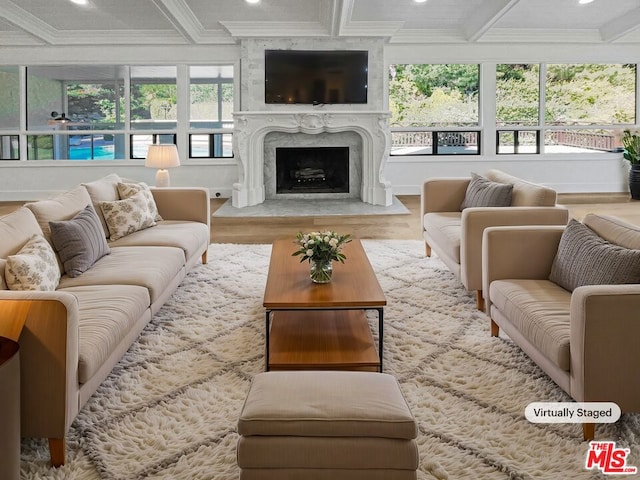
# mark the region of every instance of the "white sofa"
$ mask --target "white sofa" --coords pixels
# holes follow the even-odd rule
[[[491,335],[498,336],[501,328],[556,383],[577,402],[616,402],[623,412],[640,412],[640,384],[636,368],[640,363],[640,352],[637,347],[640,329],[640,228],[613,217],[589,214],[581,222],[600,238],[584,236],[574,241],[574,251],[560,245],[564,230],[575,226],[570,223],[568,227],[539,226],[495,227],[485,229],[483,243],[483,282],[488,312],[491,318]],[[560,248],[564,264],[564,276],[551,271]],[[583,424],[584,439],[594,439],[594,424]],[[622,251],[615,264],[607,249]],[[565,288],[570,281],[579,286],[569,290]],[[588,283],[584,284],[585,273],[590,276]]]
[[[21,364],[21,432],[23,437],[44,437],[49,439],[52,464],[57,467],[65,462],[65,435],[78,412],[100,385],[152,317],[172,294],[190,269],[201,262],[206,263],[206,255],[210,239],[210,203],[208,190],[200,188],[164,188],[151,190],[162,220],[156,225],[108,242],[110,253],[97,260],[88,270],[76,277],[63,274],[55,291],[26,291],[10,290],[5,281],[0,281],[0,335],[19,338]],[[91,203],[99,214],[101,202],[114,202],[119,200],[117,184],[123,181],[115,174],[81,185],[54,198],[25,205],[0,219],[0,279],[4,280],[7,258],[18,253],[25,243],[36,234],[50,239],[49,222],[71,219]]]
[[[511,200],[509,206],[482,206],[463,208],[472,177],[450,178],[431,178],[424,181],[421,196],[421,223],[427,257],[431,255],[432,249],[459,279],[468,291],[477,291],[477,305],[480,310],[485,309],[482,288],[482,236],[484,229],[491,226],[508,225],[565,225],[568,219],[568,210],[561,206],[556,205],[556,192],[552,189],[517,178],[498,170],[493,169],[485,173],[486,179],[499,184],[512,185]]]

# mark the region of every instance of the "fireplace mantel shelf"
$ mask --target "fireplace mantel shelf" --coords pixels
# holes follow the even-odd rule
[[[362,179],[360,194],[362,201],[370,204],[388,206],[392,204],[392,197],[390,183],[384,179],[383,170],[390,151],[389,111],[310,111],[296,110],[287,112],[275,111],[243,111],[234,113],[234,154],[238,160],[239,180],[234,186],[232,204],[236,207],[241,207],[259,204],[265,200],[264,167],[264,140],[266,135],[271,132],[314,134],[324,133],[353,132],[359,134],[362,140]]]

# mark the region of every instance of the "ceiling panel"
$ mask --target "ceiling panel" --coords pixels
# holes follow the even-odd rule
[[[187,0],[185,2],[205,29],[221,29],[217,22],[221,21],[270,22],[306,22],[319,20],[320,4],[329,0],[263,0],[258,4],[249,4],[240,0],[217,0],[213,2],[209,0]]]
[[[128,30],[171,29],[172,25],[151,0],[90,0],[89,5],[85,6],[76,5],[68,0],[18,0],[14,1],[21,8],[60,31],[85,30]]]
[[[584,29],[597,29],[604,24],[624,15],[631,10],[640,7],[640,0],[596,0],[590,4],[580,5],[577,0],[522,0],[494,25],[497,28]]]
[[[391,6],[389,0],[354,0],[353,8],[352,21],[404,21],[404,28],[414,29],[429,28],[455,28],[476,9],[482,6],[484,0],[430,0],[425,3],[418,4],[411,0],[395,0]]]
[[[149,45],[184,44],[228,44],[252,37],[357,36],[383,37],[392,43],[529,42],[543,35],[548,43],[640,43],[640,0],[597,0],[587,5],[578,5],[578,0],[429,0],[419,5],[412,0],[262,0],[254,6],[242,0],[90,0],[87,7],[75,5],[69,0],[0,0],[0,30],[3,46],[22,45],[29,42],[57,45],[102,45],[130,43]],[[122,35],[123,30],[129,30],[129,35]]]

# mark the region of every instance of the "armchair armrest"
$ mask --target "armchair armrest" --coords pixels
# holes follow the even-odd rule
[[[558,225],[566,225],[568,218],[568,210],[563,207],[475,207],[466,209],[462,212],[461,221],[461,240],[460,247],[461,281],[468,290],[482,290],[482,255],[483,233],[486,228],[494,226]]]
[[[569,218],[569,211],[563,207],[475,207],[462,210],[460,241],[460,278],[467,290],[482,290],[482,238],[484,230],[489,227],[500,226],[535,225],[566,225]]]
[[[25,323],[19,337],[21,372],[21,432],[23,436],[55,438],[64,438],[66,433],[78,411],[78,319],[79,315],[77,299],[74,295],[64,292],[52,292],[0,291],[0,329],[11,328],[17,323]]]
[[[623,412],[640,412],[640,383],[638,379],[637,367],[640,363],[640,351],[637,346],[640,336],[640,283],[631,285],[596,285],[577,287],[572,294],[570,310],[571,326],[570,336],[571,354],[571,394],[578,401],[611,401],[617,403]]]
[[[191,187],[170,187],[166,188],[151,188],[159,213],[164,220],[175,220],[192,221],[204,223],[210,227],[210,199],[209,190],[205,188]]]
[[[421,224],[426,213],[435,212],[458,212],[465,197],[467,187],[471,179],[470,178],[445,178],[430,178],[423,182],[421,196]]]
[[[487,311],[490,311],[491,301],[489,294],[489,288],[492,281],[503,279],[545,279],[549,276],[562,234],[565,226],[501,226],[486,228],[483,233],[482,250],[482,289],[485,295]]]

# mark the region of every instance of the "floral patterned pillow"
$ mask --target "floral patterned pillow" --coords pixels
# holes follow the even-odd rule
[[[156,225],[155,217],[149,209],[148,202],[146,197],[143,192],[139,192],[134,195],[126,199],[110,202],[98,202],[106,222],[110,233],[110,240],[116,240],[137,231],[151,227]]]
[[[121,182],[117,184],[117,189],[121,200],[122,199],[126,199],[140,192],[143,192],[147,200],[149,209],[156,221],[162,221],[162,218],[159,213],[152,193],[148,185],[144,182],[138,183],[125,183]]]
[[[54,250],[42,235],[33,235],[17,254],[6,257],[5,278],[8,288],[12,290],[49,291],[54,291],[58,285],[61,274]]]

